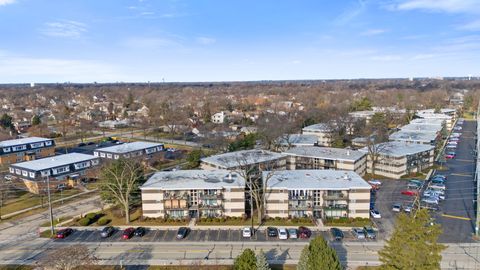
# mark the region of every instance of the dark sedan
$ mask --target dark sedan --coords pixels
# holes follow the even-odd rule
[[[138,237],[142,237],[144,236],[146,232],[145,228],[141,227],[137,227],[134,232],[134,235]]]
[[[278,237],[278,232],[277,228],[273,227],[268,227],[267,230],[267,235],[270,237]]]
[[[331,232],[333,237],[336,241],[340,241],[344,238],[344,234],[343,233],[340,229],[336,228],[331,228]]]
[[[189,228],[185,227],[180,227],[178,230],[176,238],[179,239],[184,239],[187,235],[189,231]]]
[[[305,227],[301,226],[301,228],[300,226],[298,230],[299,234],[299,237],[303,239],[307,239],[310,238],[312,233],[311,230]]]
[[[57,231],[56,236],[56,238],[61,239],[65,238],[71,234],[73,233],[73,229],[69,228],[65,228],[67,229],[64,229]]]

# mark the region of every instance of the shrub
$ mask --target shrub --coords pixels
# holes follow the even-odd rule
[[[91,223],[91,219],[90,219],[86,217],[81,219],[78,222],[79,225],[82,226],[87,226]]]
[[[102,226],[108,224],[111,220],[105,217],[103,217],[99,219],[98,218],[97,225]]]
[[[89,218],[88,219],[92,220],[96,219],[97,215],[96,213],[89,213],[85,215],[85,218]]]

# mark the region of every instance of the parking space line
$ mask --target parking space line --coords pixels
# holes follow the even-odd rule
[[[470,221],[471,219],[466,217],[456,216],[446,214],[442,214],[442,217],[444,217],[456,219],[465,220]]]
[[[155,240],[157,235],[159,231],[160,230],[155,230],[154,237],[153,235],[152,241],[154,241]]]
[[[450,175],[457,176],[470,177],[474,177],[470,174],[464,174],[456,173],[452,173]]]
[[[216,240],[217,242],[220,238],[220,234],[221,230],[219,228],[217,235]]]
[[[168,233],[168,230],[165,230],[165,232],[162,239],[164,242]]]

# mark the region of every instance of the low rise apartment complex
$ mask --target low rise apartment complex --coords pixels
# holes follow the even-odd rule
[[[355,217],[369,218],[370,198],[370,192],[371,186],[355,172],[349,171],[319,170],[294,170],[296,171],[263,172],[263,182],[267,185],[265,197],[266,203],[266,215],[273,218],[278,217],[284,218],[291,217],[337,218],[342,217],[357,218]]]
[[[72,153],[62,155],[14,164],[10,165],[9,171],[12,175],[22,180],[30,192],[38,194],[44,192],[47,177],[53,187],[54,187],[60,184],[66,184],[68,180],[76,180],[85,176],[90,169],[99,165],[99,158],[91,155],[76,153]]]
[[[29,138],[24,138],[4,141],[0,142],[0,164],[10,164],[53,156],[55,153],[55,142],[51,139],[36,137],[27,137]]]
[[[235,170],[243,168],[248,168],[257,167],[260,169],[267,169],[286,170],[286,165],[287,155],[270,151],[253,149],[254,150],[246,150],[226,153],[203,158],[200,165],[201,169],[210,170],[220,169],[229,170]]]
[[[360,175],[364,175],[366,172],[366,166],[367,162],[366,153],[355,150],[323,147],[307,146],[299,147],[291,148],[283,153],[289,156],[287,160],[287,169],[291,170],[308,169],[339,170],[346,170],[353,171]]]
[[[302,134],[309,135],[314,135],[318,137],[317,144],[320,146],[324,146],[328,147],[331,146],[333,140],[332,137],[332,131],[331,127],[327,124],[323,123],[319,123],[317,124],[311,125],[303,128],[302,130]]]
[[[126,159],[133,158],[143,158],[150,157],[163,151],[164,145],[160,143],[144,142],[131,142],[103,148],[101,148],[94,150],[94,156],[106,159],[114,159],[114,160],[122,158]]]
[[[434,158],[434,146],[427,144],[410,143],[395,141],[377,144],[370,147],[370,152],[368,147],[363,148],[358,151],[364,151],[367,155],[367,172],[395,179],[399,179],[403,176],[411,173],[420,172],[433,166]]]
[[[245,180],[237,173],[226,170],[185,170],[183,171],[159,172],[151,176],[141,188],[143,213],[144,217],[163,218],[206,217],[218,217],[222,216],[239,217],[245,213]]]

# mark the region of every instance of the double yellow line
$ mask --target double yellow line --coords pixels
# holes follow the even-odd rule
[[[452,218],[455,219],[466,220],[468,221],[472,219],[466,217],[456,216],[444,214],[442,214],[442,217]]]

